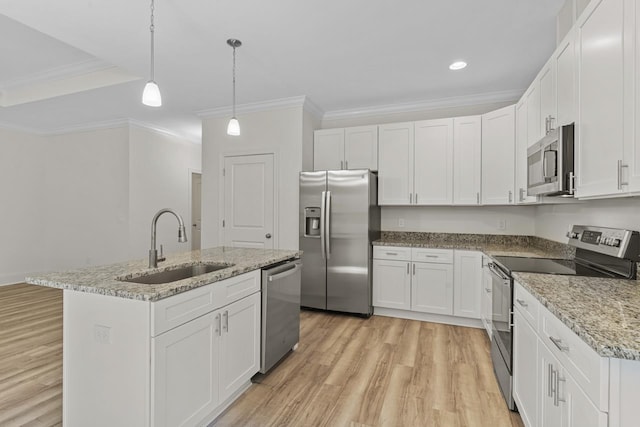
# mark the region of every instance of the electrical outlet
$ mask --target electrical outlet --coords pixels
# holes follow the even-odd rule
[[[96,342],[104,344],[111,344],[111,328],[106,326],[100,325],[94,325],[94,337]]]
[[[398,221],[398,227],[405,227],[405,222],[404,218],[399,218]]]
[[[506,219],[499,219],[498,222],[498,229],[501,230],[505,230],[506,228]]]

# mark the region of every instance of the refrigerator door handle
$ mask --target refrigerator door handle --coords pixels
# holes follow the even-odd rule
[[[326,259],[326,248],[325,233],[326,201],[326,191],[322,191],[321,198],[320,221],[320,239],[321,253],[322,259]]]
[[[326,222],[325,233],[326,258],[329,259],[331,254],[331,191],[327,191],[326,194],[325,209],[326,207],[325,218]]]

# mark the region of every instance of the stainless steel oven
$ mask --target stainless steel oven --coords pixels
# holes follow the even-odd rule
[[[543,138],[527,149],[527,173],[528,177],[527,192],[529,196],[541,195],[550,196],[573,196],[575,188],[574,124],[570,124],[552,130]]]
[[[508,272],[503,269],[493,261],[487,265],[491,273],[492,281],[492,333],[491,352],[494,371],[498,382],[509,409],[514,410],[515,406],[512,394],[512,361],[513,313],[512,306],[513,280]]]

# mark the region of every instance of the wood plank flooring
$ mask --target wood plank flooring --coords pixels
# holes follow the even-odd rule
[[[299,348],[267,375],[253,378],[257,382],[216,421],[215,426],[399,426],[494,427],[523,426],[520,417],[507,409],[493,374],[489,350],[489,343],[484,330],[375,316],[369,319],[303,310],[301,320],[301,338]]]
[[[492,372],[488,342],[483,330],[374,316],[369,319],[303,310],[301,317],[301,341],[298,349],[267,375],[256,377],[256,383],[217,420],[215,426],[346,426],[355,427],[378,426],[471,426],[523,426],[519,416],[507,410]],[[62,425],[62,290],[20,284],[0,287],[0,426],[48,427]]]
[[[23,284],[0,287],[0,426],[7,427],[20,426],[41,427],[60,426],[62,419],[62,298],[63,294],[61,290]]]

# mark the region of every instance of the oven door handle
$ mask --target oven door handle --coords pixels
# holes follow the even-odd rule
[[[503,273],[493,262],[489,262],[488,265],[489,269],[493,275],[497,276],[499,278],[504,281],[509,281],[512,279],[511,278]]]

